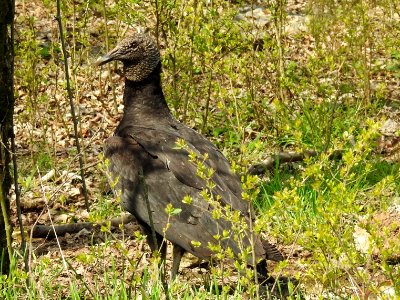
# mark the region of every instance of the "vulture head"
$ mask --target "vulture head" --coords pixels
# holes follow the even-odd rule
[[[155,42],[148,34],[142,33],[135,33],[128,36],[124,39],[113,49],[103,56],[98,59],[95,63],[98,67],[111,61],[121,61],[123,64],[125,76],[128,80],[138,82],[144,80],[150,75],[160,62],[160,52]]]

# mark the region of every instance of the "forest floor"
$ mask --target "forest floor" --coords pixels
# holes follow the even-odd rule
[[[64,87],[61,60],[52,65],[46,58],[49,43],[58,38],[58,29],[54,10],[50,10],[40,1],[16,1],[16,43],[32,43],[32,47],[39,46],[40,50],[35,53],[41,57],[19,56],[16,60],[16,83],[15,130],[20,176],[22,212],[22,223],[25,228],[31,228],[35,224],[62,224],[74,222],[100,222],[99,218],[110,219],[122,213],[115,208],[119,206],[114,203],[113,210],[109,216],[92,217],[86,210],[73,136],[73,123],[68,100]],[[86,56],[70,58],[81,62],[72,73],[73,78],[75,103],[80,119],[79,127],[85,163],[86,182],[91,209],[95,210],[104,205],[100,198],[113,199],[107,179],[104,164],[99,157],[105,139],[111,136],[121,116],[122,108],[123,77],[110,69],[97,69],[92,64],[104,50],[104,41],[100,33],[103,15],[94,15],[89,17],[91,25],[88,29],[92,38],[87,45],[75,40],[70,42],[70,47],[87,47]],[[96,280],[102,273],[112,257],[116,271],[123,273],[126,257],[138,258],[138,270],[143,270],[150,260],[150,253],[146,243],[135,238],[136,224],[131,223],[124,225],[124,231],[117,228],[107,230],[99,228],[91,232],[84,229],[77,233],[67,234],[56,239],[33,238],[29,240],[29,251],[34,265],[40,265],[40,260],[45,259],[53,265],[62,265],[65,260],[70,266],[61,270],[56,280],[64,288],[67,295],[71,275],[85,278],[86,284],[91,288],[96,286]],[[380,113],[388,119],[382,127],[375,151],[388,161],[399,162],[400,150],[400,139],[398,135],[400,124],[399,84],[393,79],[392,100]],[[377,222],[390,231],[388,239],[400,239],[400,198],[390,210],[380,212],[366,222]],[[207,276],[208,270],[203,267],[191,267],[197,259],[186,254],[180,269],[181,280],[200,286]],[[305,1],[290,1],[288,35],[298,35],[306,26]],[[301,261],[311,254],[298,245],[277,245],[288,259],[288,266],[293,265],[293,275],[301,271]],[[268,24],[269,13],[261,8],[256,11],[257,17],[246,15],[248,9],[244,6],[237,19],[253,18],[257,22]],[[355,229],[355,239],[360,251],[368,251],[368,232],[361,228]],[[12,218],[16,248],[21,244],[14,193],[12,199]],[[27,86],[27,80],[40,81],[34,94]],[[26,67],[26,60],[34,60],[34,71]],[[309,288],[305,288],[310,292],[307,298],[320,297]],[[47,95],[46,102],[37,95]],[[374,253],[378,258],[380,249],[374,249]],[[121,251],[121,240],[127,252]],[[110,97],[111,92],[115,94],[115,98]],[[75,29],[67,28],[68,33]],[[61,55],[57,52],[50,55]]]

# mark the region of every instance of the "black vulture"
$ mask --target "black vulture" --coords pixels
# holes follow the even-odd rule
[[[223,207],[235,212],[243,218],[248,227],[254,219],[251,204],[242,199],[242,190],[239,176],[232,172],[229,162],[213,144],[203,136],[174,118],[166,104],[161,85],[161,69],[160,52],[154,40],[147,34],[135,33],[125,38],[112,50],[97,60],[96,64],[101,65],[114,60],[122,62],[125,76],[125,88],[123,97],[124,111],[122,118],[112,137],[105,142],[105,157],[109,159],[112,175],[119,177],[118,186],[121,190],[121,205],[129,212],[135,216],[143,231],[147,236],[147,240],[152,251],[159,250],[165,260],[166,243],[162,242],[164,237],[173,244],[173,263],[171,271],[172,279],[176,275],[183,254],[187,251],[200,258],[208,260],[214,255],[210,245],[221,245],[225,252],[229,247],[231,251],[238,258],[242,249],[254,245],[255,261],[250,255],[245,258],[249,266],[256,267],[260,274],[266,275],[266,260],[281,261],[283,257],[276,248],[258,235],[253,235],[249,229],[244,229],[241,241],[235,239],[231,229],[232,223],[225,218],[213,216],[214,205],[200,194],[207,188],[207,181],[197,175],[198,168],[188,157],[189,152],[208,157],[204,162],[206,166],[214,171],[212,178],[214,185],[211,192]],[[172,217],[166,210],[168,205],[180,212]],[[191,197],[191,204],[182,203],[185,197]],[[177,140],[184,141],[185,147],[177,147]],[[223,232],[225,238],[217,239]],[[150,207],[150,215],[147,203]]]

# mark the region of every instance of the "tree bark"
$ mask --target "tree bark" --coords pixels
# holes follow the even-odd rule
[[[11,253],[10,241],[11,237],[11,232],[9,218],[9,195],[12,179],[10,173],[10,162],[11,160],[9,143],[12,123],[14,103],[13,88],[13,56],[12,27],[14,15],[14,0],[0,0],[0,137],[1,141],[0,148],[0,198],[2,217],[0,217],[0,274],[4,274],[8,273]]]

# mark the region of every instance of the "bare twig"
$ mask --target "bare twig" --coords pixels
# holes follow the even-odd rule
[[[189,56],[189,80],[192,81],[193,79],[193,62],[194,42],[195,24],[197,16],[198,6],[198,2],[199,1],[195,0],[193,5],[193,9],[194,9],[192,22],[191,26],[192,26],[191,30],[192,34],[190,36],[190,43]],[[187,116],[188,111],[189,97],[189,91],[191,84],[188,84],[185,91],[185,95],[183,107],[183,121],[185,121]]]
[[[67,54],[64,37],[62,22],[61,15],[60,0],[57,0],[57,14],[56,18],[58,23],[61,43],[64,60],[65,73],[68,97],[69,99],[72,118],[73,120],[75,141],[78,154],[78,156],[82,181],[83,192],[85,200],[85,205],[88,212],[90,209],[89,202],[84,173],[84,164],[81,151],[78,134],[78,126],[73,99],[72,91],[70,86],[69,73],[69,69],[68,65]]]
[[[105,25],[104,29],[105,35],[106,52],[107,54],[110,49],[109,48],[109,42],[108,23],[106,7],[106,1],[104,0],[102,2],[103,14]],[[118,106],[116,94],[115,90],[115,86],[112,80],[111,71],[111,64],[107,64],[108,74],[109,83],[112,89],[113,102],[115,111],[118,112]]]

